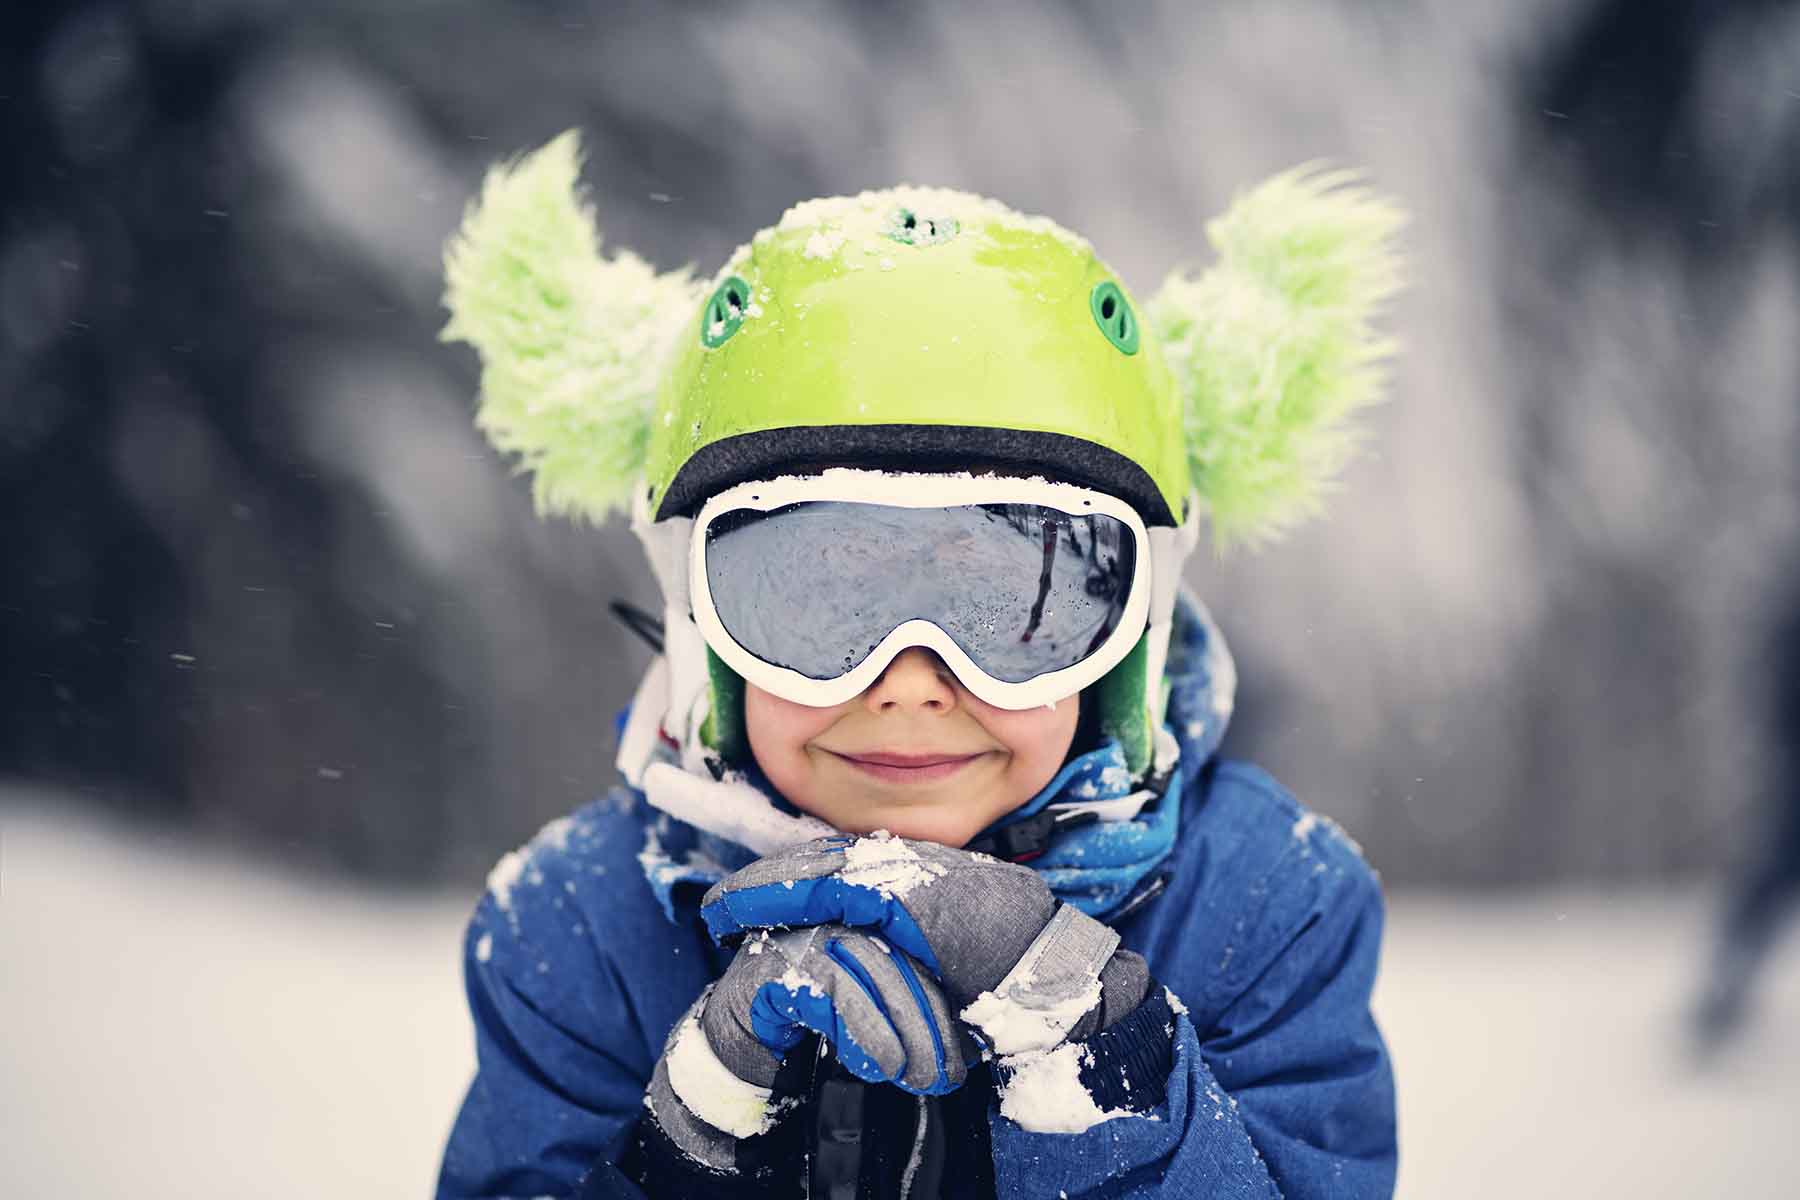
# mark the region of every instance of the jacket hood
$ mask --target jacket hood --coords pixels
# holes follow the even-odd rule
[[[1071,759],[1043,790],[977,838],[1038,818],[1090,813],[1094,816],[1058,822],[1030,866],[1039,871],[1058,898],[1095,916],[1119,915],[1140,894],[1161,888],[1156,875],[1176,842],[1184,786],[1217,752],[1234,709],[1236,673],[1228,647],[1204,606],[1185,590],[1177,602],[1165,675],[1169,698],[1151,769],[1134,779],[1119,745],[1113,738]],[[633,799],[647,809],[646,838],[638,859],[666,915],[675,920],[675,891],[688,885],[704,890],[731,872],[779,848],[836,831],[799,811],[755,772],[721,771],[690,738],[685,746],[663,731]]]

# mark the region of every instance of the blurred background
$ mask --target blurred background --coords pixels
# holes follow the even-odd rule
[[[1190,574],[1236,651],[1242,691],[1227,752],[1256,759],[1360,840],[1392,896],[1379,1006],[1400,1071],[1403,1195],[1782,1195],[1800,1161],[1800,922],[1780,923],[1800,881],[1800,5],[1781,1],[1234,0],[1226,3],[588,4],[550,0],[147,0],[8,5],[0,15],[0,922],[0,1193],[422,1195],[471,1064],[456,967],[460,926],[493,859],[612,782],[613,722],[649,657],[606,608],[655,596],[629,532],[536,521],[526,486],[471,428],[475,355],[440,343],[441,247],[489,164],[579,127],[606,243],[704,273],[798,199],[911,181],[979,190],[1083,232],[1141,296],[1175,266],[1207,260],[1203,222],[1264,174],[1311,158],[1361,166],[1409,209],[1410,285],[1390,319],[1406,346],[1386,405],[1328,520],[1260,554],[1198,561]]]

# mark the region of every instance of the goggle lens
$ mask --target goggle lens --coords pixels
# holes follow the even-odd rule
[[[1128,524],[1104,514],[1073,514],[1039,504],[1002,503],[916,508],[831,500],[797,502],[767,511],[743,509],[722,513],[706,528],[705,573],[713,605],[728,635],[755,658],[824,681],[853,671],[897,626],[918,618],[938,625],[984,673],[1016,684],[1079,663],[1104,645],[1123,619],[1136,567],[1136,535]]]

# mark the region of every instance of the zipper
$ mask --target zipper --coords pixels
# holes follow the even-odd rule
[[[915,1098],[917,1109],[917,1120],[912,1150],[901,1178],[899,1200],[907,1200],[911,1197],[914,1178],[920,1166],[926,1144],[929,1119],[929,1105],[926,1097],[922,1095]]]

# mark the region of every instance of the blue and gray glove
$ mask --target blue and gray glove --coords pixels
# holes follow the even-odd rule
[[[702,915],[716,940],[757,929],[840,925],[871,930],[930,970],[955,1009],[1001,1055],[1043,1050],[1072,1038],[1081,1039],[1123,1017],[1143,999],[1150,978],[1140,956],[1118,949],[1118,935],[1102,923],[1056,901],[1037,871],[978,853],[879,833],[862,838],[826,837],[759,860],[713,886],[703,899]]]
[[[864,1081],[890,1083],[916,1094],[938,1094],[956,1089],[967,1075],[954,1017],[936,981],[875,934],[828,925],[782,933],[754,932],[747,938],[723,976],[705,991],[671,1032],[653,1075],[647,1099],[656,1122],[677,1148],[716,1171],[734,1170],[736,1141],[770,1131],[790,1103],[772,1095],[781,1059],[811,1031],[828,1038],[840,1063]]]

